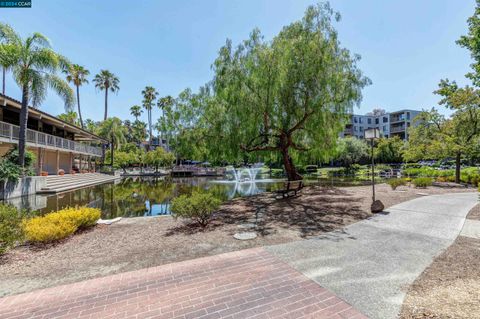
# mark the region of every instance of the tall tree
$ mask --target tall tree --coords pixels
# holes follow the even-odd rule
[[[143,111],[139,105],[135,105],[130,108],[130,114],[135,117],[135,120],[138,121],[138,119],[141,115]]]
[[[158,107],[161,111],[161,119],[159,118],[156,125],[156,129],[158,130],[160,134],[159,138],[163,140],[163,137],[161,133],[163,131],[162,128],[163,128],[162,123],[164,121],[160,120],[165,118],[165,113],[167,109],[172,107],[175,101],[174,101],[173,97],[169,96],[167,96],[159,98],[157,105]]]
[[[76,89],[76,93],[78,113],[80,123],[82,128],[84,128],[84,125],[82,117],[80,102],[80,96],[79,89],[81,85],[88,83],[87,76],[91,73],[86,69],[84,67],[77,64],[73,64],[67,69],[63,70],[66,75],[67,82],[75,84]]]
[[[339,20],[339,15],[332,10],[328,4],[308,7],[303,19],[287,26],[270,42],[264,40],[257,29],[252,32],[250,38],[234,49],[230,41],[221,49],[213,67],[215,73],[213,81],[214,102],[209,102],[209,117],[215,134],[211,134],[210,142],[219,148],[223,148],[230,157],[237,157],[242,152],[280,152],[289,181],[303,178],[297,172],[292,159],[292,154],[307,151],[315,151],[319,153],[334,152],[339,132],[343,129],[349,111],[361,101],[361,89],[370,83],[356,65],[360,57],[341,47],[336,31],[331,23],[333,19]]]
[[[158,93],[154,88],[150,86],[146,86],[144,90],[142,91],[143,99],[143,103],[142,101],[143,106],[147,111],[148,118],[149,132],[149,143],[150,147],[152,144],[152,109],[155,101],[158,95]]]
[[[35,33],[24,39],[14,32],[6,31],[11,28],[0,22],[0,33],[7,34],[8,38],[6,43],[0,44],[0,60],[2,65],[8,66],[12,71],[15,80],[21,89],[22,93],[21,109],[20,114],[19,150],[18,164],[24,168],[25,162],[26,137],[28,116],[28,105],[31,101],[33,107],[38,107],[45,98],[49,87],[62,97],[65,103],[66,112],[70,110],[74,102],[74,96],[73,91],[69,86],[67,82],[57,75],[57,72],[69,67],[70,64],[67,59],[62,56],[51,49],[49,40],[43,35],[39,33]]]
[[[108,92],[109,90],[114,93],[119,91],[119,78],[109,71],[107,70],[101,70],[99,74],[95,75],[93,82],[95,83],[95,87],[101,90],[104,90],[105,92],[104,121],[107,120],[108,112]]]
[[[0,44],[3,43],[8,43],[11,39],[16,37],[15,32],[11,26],[4,24],[0,29]],[[6,73],[9,67],[9,66],[7,61],[3,62],[2,63],[0,59],[0,64],[2,68],[2,95],[3,93],[5,96],[6,91]]]
[[[460,88],[455,81],[441,80],[435,93],[442,97],[440,104],[453,111],[451,118],[447,120],[435,110],[423,114],[423,119],[426,123],[417,128],[412,129],[415,135],[412,141],[411,136],[409,156],[419,154],[422,149],[426,152],[446,155],[454,154],[456,165],[456,172],[455,176],[456,182],[460,183],[461,165],[461,158],[469,152],[480,136],[480,42],[480,0],[477,0],[477,5],[473,16],[468,19],[468,35],[461,36],[457,44],[469,50],[473,61],[471,65],[472,70],[465,76],[473,82],[473,87],[467,86]]]

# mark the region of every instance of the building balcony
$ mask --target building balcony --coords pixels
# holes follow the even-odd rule
[[[102,148],[91,146],[86,144],[67,139],[37,131],[27,129],[26,138],[27,146],[32,147],[36,147],[56,150],[98,157],[102,156]],[[20,127],[16,125],[0,121],[0,142],[18,144]]]
[[[390,133],[401,133],[405,132],[405,126],[392,126],[390,129]]]

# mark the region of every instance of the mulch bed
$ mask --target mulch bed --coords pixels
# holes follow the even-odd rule
[[[410,287],[404,302],[400,319],[408,319],[439,318],[458,319],[467,319],[480,318],[480,239],[476,239],[460,236],[447,250],[437,257],[434,261],[415,281]],[[468,219],[480,219],[480,203],[469,212]]]

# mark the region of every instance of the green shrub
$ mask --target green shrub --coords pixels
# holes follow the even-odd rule
[[[100,210],[98,209],[85,207],[77,207],[75,208],[66,208],[56,212],[47,214],[48,215],[23,220],[22,225],[23,231],[27,240],[31,242],[50,242],[66,238],[74,233],[79,229],[86,228],[95,225],[97,220],[100,218]]]
[[[186,218],[191,220],[203,227],[207,226],[211,218],[214,211],[217,210],[221,203],[221,200],[209,193],[203,193],[196,191],[189,195],[182,195],[172,200],[171,210],[174,217]]]
[[[394,178],[387,180],[387,185],[388,183],[391,187],[393,191],[394,190],[398,187],[407,185],[407,181],[405,179],[401,178]]]
[[[14,148],[7,152],[4,157],[0,159],[0,180],[3,181],[15,182],[19,179],[22,174],[22,170],[24,173],[24,175],[35,175],[34,166],[36,159],[34,153],[26,150],[25,157],[25,168],[24,170],[17,164],[18,160],[18,148]]]
[[[428,177],[419,177],[414,179],[413,180],[413,184],[414,184],[416,188],[425,188],[432,185],[432,179]]]
[[[23,234],[21,226],[22,217],[20,213],[14,206],[5,204],[0,204],[0,255],[6,252],[10,248],[23,239]]]

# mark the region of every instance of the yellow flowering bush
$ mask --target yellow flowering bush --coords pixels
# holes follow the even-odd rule
[[[78,229],[85,228],[95,225],[96,221],[100,218],[100,210],[98,209],[85,207],[78,207],[74,208],[66,208],[56,212],[41,216],[23,220],[22,225],[23,230],[26,240],[32,242],[51,242],[65,238],[75,233]]]

